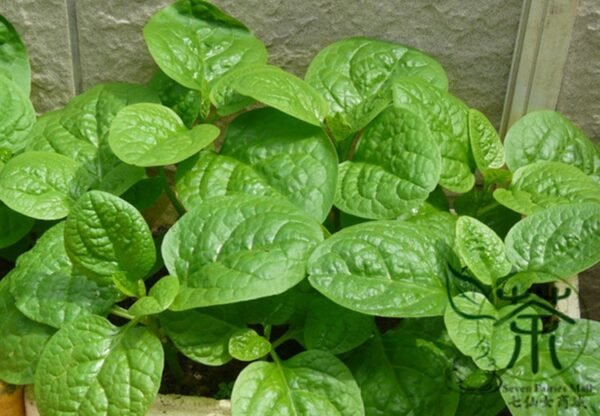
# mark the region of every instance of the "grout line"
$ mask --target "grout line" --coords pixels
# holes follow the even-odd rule
[[[73,78],[73,88],[76,96],[82,92],[82,71],[79,44],[79,35],[76,6],[76,0],[65,0],[66,1],[69,37],[71,51]]]

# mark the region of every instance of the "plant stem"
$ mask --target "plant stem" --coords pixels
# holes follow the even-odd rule
[[[295,338],[295,335],[300,331],[296,330],[289,330],[272,343],[272,349],[274,349],[278,347],[287,341]]]
[[[186,212],[186,210],[178,199],[170,185],[169,180],[165,172],[164,167],[160,167],[160,173],[163,177],[165,182],[164,183],[164,190],[166,194],[172,205],[173,205],[179,216],[183,216]]]
[[[164,344],[165,358],[169,367],[173,374],[176,379],[181,382],[185,378],[185,373],[178,359],[177,355],[177,351],[171,343],[169,342]]]
[[[110,310],[109,312],[114,315],[117,316],[130,320],[136,319],[133,315],[129,314],[127,310],[117,305],[114,305]]]

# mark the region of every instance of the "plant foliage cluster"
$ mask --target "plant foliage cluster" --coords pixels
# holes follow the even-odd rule
[[[332,43],[316,55],[302,79],[270,64],[265,46],[241,22],[201,0],[180,0],[153,15],[143,30],[147,46],[160,70],[147,86],[119,83],[101,84],[72,99],[64,108],[37,117],[29,99],[30,71],[25,47],[11,24],[0,16],[0,241],[2,257],[17,263],[0,282],[0,379],[13,384],[33,384],[42,415],[144,415],[159,390],[164,359],[176,366],[177,353],[204,365],[221,366],[234,359],[249,362],[235,382],[231,396],[233,415],[494,415],[507,404],[515,415],[531,415],[540,410],[518,405],[498,383],[516,387],[549,382],[572,390],[579,382],[600,386],[600,324],[583,319],[552,324],[556,316],[552,299],[530,289],[568,278],[600,261],[600,151],[577,127],[555,111],[539,111],[523,117],[511,128],[503,142],[485,116],[448,92],[448,78],[438,62],[413,47],[357,37]],[[514,325],[525,312],[540,314],[539,339],[515,336]],[[587,405],[580,414],[600,414],[600,396],[593,391],[577,394]],[[303,351],[291,357],[282,357],[280,351],[293,340]],[[558,403],[550,403],[543,414],[562,414]]]

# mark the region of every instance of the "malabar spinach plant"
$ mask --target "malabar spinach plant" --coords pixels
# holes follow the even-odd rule
[[[63,108],[37,117],[29,99],[29,65],[25,47],[9,22],[0,17],[0,244],[3,259],[17,263],[0,282],[0,380],[15,384],[33,384],[41,415],[145,415],[159,389],[164,361],[179,375],[181,357],[212,367],[233,361],[247,362],[234,384],[231,399],[233,415],[496,415],[506,404],[515,415],[600,414],[600,323],[569,317],[554,307],[564,293],[543,294],[540,290],[589,268],[600,260],[600,152],[584,134],[560,114],[550,111],[533,112],[515,123],[503,142],[485,116],[448,92],[447,74],[436,60],[413,48],[379,40],[352,38],[332,43],[316,55],[302,79],[268,63],[266,47],[242,23],[203,0],[181,0],[153,15],[143,30],[146,43],[160,70],[147,86],[118,83],[97,85],[76,97]],[[534,390],[534,406],[522,395],[533,386],[562,389],[565,399]]]

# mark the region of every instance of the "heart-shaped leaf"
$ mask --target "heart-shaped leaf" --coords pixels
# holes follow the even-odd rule
[[[198,157],[182,163],[176,175],[177,189],[185,208],[192,209],[199,203],[212,197],[235,194],[264,195],[281,195],[308,214],[322,222],[328,214],[333,203],[337,173],[337,157],[331,144],[321,129],[302,122],[273,109],[259,109],[241,115],[229,125],[221,153],[201,152]]]
[[[35,377],[35,395],[37,404],[43,414],[50,416],[86,414],[92,414],[100,416],[137,416],[145,414],[154,400],[159,388],[163,367],[163,350],[159,339],[146,328],[128,326],[118,328],[102,317],[92,315],[81,318],[65,326],[55,334],[47,344],[40,358]]]
[[[0,75],[11,79],[23,92],[25,96],[29,96],[30,90],[30,68],[28,56],[26,48],[15,29],[7,19],[0,15]]]
[[[447,254],[437,247],[435,238],[429,235],[428,230],[419,226],[398,221],[378,221],[361,224],[344,229],[322,243],[312,253],[308,261],[309,282],[320,292],[335,302],[349,309],[366,314],[393,317],[415,317],[434,316],[443,314],[447,299],[444,277],[446,272]]]
[[[219,129],[215,126],[208,124],[195,125],[191,130],[187,129],[179,117],[173,110],[157,104],[147,103],[138,103],[127,107],[119,112],[112,123],[108,140],[111,148],[120,159],[129,164],[145,167],[175,164],[193,155],[213,142],[219,136]]]
[[[25,215],[38,219],[53,220],[65,217],[79,198],[91,184],[93,180],[87,171],[78,163],[60,154],[44,152],[26,152],[10,160],[0,172],[0,198],[10,208]]]
[[[253,330],[249,328],[244,328],[232,334],[229,340],[228,347],[229,352],[233,358],[243,361],[254,361],[268,354],[271,350],[271,345],[269,341],[263,337],[259,335]]]
[[[214,198],[197,206],[182,217],[168,232],[163,240],[162,251],[165,264],[171,275],[178,277],[182,287],[172,307],[173,311],[197,307],[231,303],[278,294],[290,288],[302,280],[305,275],[305,262],[310,252],[323,237],[319,224],[284,201],[273,198],[241,196]]]
[[[19,85],[2,75],[2,67],[0,63],[0,149],[4,149],[16,153],[20,151],[26,147],[29,140],[27,136],[32,127],[35,122],[35,112],[31,102],[28,97]],[[2,47],[2,22],[0,19],[0,47]]]
[[[493,126],[489,121],[484,114],[475,109],[469,109],[468,114],[468,118],[469,136],[471,148],[475,162],[479,170],[483,171],[490,168],[495,169],[501,168],[505,164],[504,154],[504,150],[501,139]]]
[[[417,209],[428,197],[429,193],[434,190],[440,178],[441,162],[440,151],[425,122],[418,116],[404,109],[390,108],[383,112],[368,125],[358,143],[352,160],[343,162],[340,166],[338,185],[336,190],[335,205],[344,212],[361,217],[375,219],[392,219]]]
[[[331,354],[320,351],[306,351],[284,362],[255,362],[246,367],[237,378],[232,393],[232,416],[272,414],[275,408],[277,413],[302,416],[320,415],[360,416],[365,415],[359,389],[350,372],[341,361]]]
[[[91,276],[111,284],[113,274],[121,272],[126,274],[130,280],[136,281],[145,277],[152,268],[156,260],[156,252],[151,233],[144,219],[137,209],[117,196],[99,191],[90,191],[81,198],[73,209],[65,224],[65,247],[68,255],[76,266]]]

